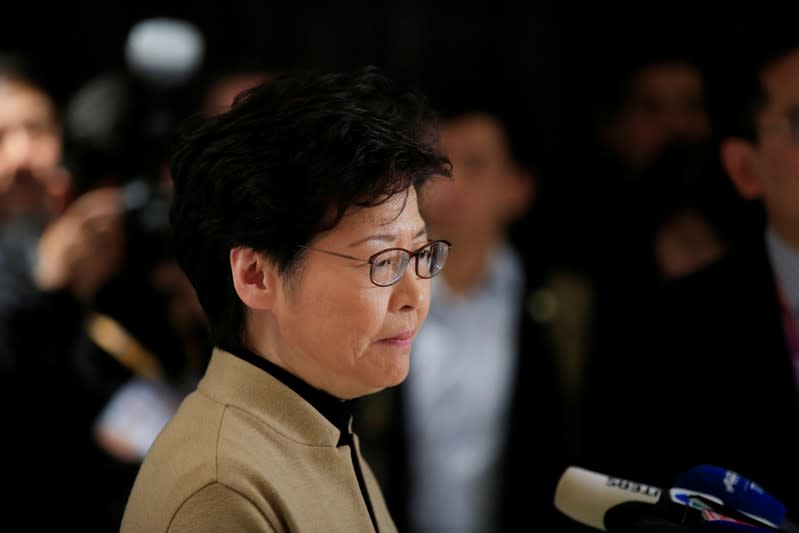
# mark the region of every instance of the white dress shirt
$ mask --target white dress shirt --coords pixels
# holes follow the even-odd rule
[[[523,276],[520,259],[507,244],[497,250],[485,280],[468,294],[452,294],[442,276],[433,279],[430,312],[414,343],[409,377],[406,410],[410,425],[411,499],[411,519],[413,532],[459,533],[491,531],[492,498],[496,472],[506,433],[511,387],[516,366],[518,316],[522,298]]]

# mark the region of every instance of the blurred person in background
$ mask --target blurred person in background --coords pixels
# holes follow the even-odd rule
[[[67,201],[68,187],[68,178],[60,166],[63,149],[61,117],[56,103],[36,73],[31,61],[18,54],[7,53],[0,55],[0,227],[22,215],[51,216],[61,211]]]
[[[580,319],[570,321],[569,335],[584,339],[579,350],[571,350],[572,384],[570,397],[583,406],[586,381],[597,358],[603,359],[608,346],[605,337],[636,302],[667,279],[691,273],[718,258],[728,245],[728,235],[723,231],[717,193],[728,196],[721,169],[713,163],[712,130],[705,101],[706,75],[703,64],[695,55],[666,41],[654,44],[641,38],[610,72],[608,86],[598,94],[595,115],[585,117],[589,139],[578,156],[569,157],[558,170],[564,174],[555,183],[554,202],[550,200],[551,223],[558,228],[560,237],[551,249],[563,272],[572,272],[572,287],[580,288],[578,306],[571,305],[567,313]],[[584,417],[581,406],[573,411],[578,441]]]
[[[13,78],[5,71],[0,102],[3,154],[4,199],[16,210],[0,232],[0,392],[6,405],[16,405],[7,418],[8,439],[4,439],[3,452],[14,459],[6,470],[9,482],[14,487],[7,514],[29,521],[33,515],[42,528],[70,523],[101,531],[110,524],[106,504],[118,488],[107,481],[118,473],[111,474],[111,464],[104,464],[90,429],[104,399],[84,386],[76,355],[92,348],[83,328],[85,306],[99,288],[121,265],[122,257],[115,191],[101,190],[81,198],[63,162],[64,145],[60,112],[42,89]],[[42,505],[32,497],[40,488],[42,478],[66,480],[83,479],[85,490],[66,489],[53,496],[48,514],[36,513]]]
[[[606,353],[612,356],[592,373],[593,385],[585,408],[590,409],[591,432],[587,432],[586,463],[599,470],[659,486],[670,486],[680,471],[705,462],[731,469],[759,484],[788,507],[788,518],[797,521],[799,493],[793,480],[799,475],[797,436],[790,423],[799,417],[799,342],[796,334],[799,314],[799,122],[796,110],[799,99],[799,44],[792,30],[774,21],[771,33],[756,39],[738,38],[746,46],[724,48],[729,68],[719,70],[710,102],[718,142],[716,147],[725,172],[741,197],[762,207],[762,219],[745,218],[752,228],[718,260],[687,276],[668,282],[628,311],[619,322]],[[628,439],[605,439],[606,435],[635,435]]]
[[[652,47],[643,41],[635,43],[635,51],[622,58],[608,77],[612,81],[596,97],[598,101],[590,130],[592,134],[585,156],[568,160],[563,170],[572,173],[572,185],[584,192],[577,197],[568,190],[559,192],[567,196],[560,200],[563,210],[559,216],[567,233],[558,252],[604,288],[617,293],[616,300],[635,293],[639,287],[638,281],[649,283],[649,279],[639,280],[637,272],[624,266],[629,262],[636,265],[650,245],[652,235],[638,232],[637,221],[649,216],[652,185],[653,168],[672,145],[701,146],[711,142],[711,129],[705,102],[705,74],[701,63],[687,52],[665,45]],[[685,177],[675,176],[676,181],[683,182]]]
[[[80,486],[54,494],[48,514],[37,513],[37,525],[45,529],[70,524],[97,531],[116,530],[140,461],[152,440],[175,410],[185,388],[197,379],[209,354],[201,309],[192,302],[193,293],[175,290],[184,284],[169,273],[170,246],[167,223],[168,196],[160,191],[159,147],[164,138],[151,136],[153,130],[143,127],[154,115],[130,76],[98,76],[77,89],[49,130],[30,118],[27,139],[12,129],[9,135],[17,147],[31,148],[34,141],[58,132],[58,149],[41,150],[58,173],[58,188],[43,180],[16,183],[45,183],[44,207],[15,217],[0,234],[0,376],[3,398],[21,406],[10,415],[8,428],[17,438],[7,439],[3,449],[16,458],[8,473],[15,490],[9,512],[26,520],[41,506],[31,497],[44,479],[81,480]],[[14,163],[15,176],[50,176],[41,158],[25,165],[18,156]],[[191,348],[176,321],[193,325]],[[164,134],[170,125],[157,120]]]
[[[646,234],[640,231],[640,222],[651,218],[651,209],[659,210],[664,203],[652,191],[667,184],[658,174],[670,152],[680,151],[674,145],[687,147],[695,153],[694,158],[701,157],[702,146],[708,146],[711,138],[711,129],[705,102],[705,74],[697,60],[679,52],[650,51],[644,46],[623,68],[618,84],[610,84],[605,113],[600,120],[597,157],[590,158],[587,183],[589,203],[583,206],[587,210],[580,219],[590,218],[589,228],[584,228],[589,273],[595,276],[603,289],[613,292],[616,300],[636,293],[641,286],[638,282],[650,284],[651,278],[636,271],[635,267],[649,251],[653,234],[658,228],[648,227]],[[671,179],[678,184],[671,186],[673,191],[681,191],[689,179],[707,179],[675,173]],[[687,172],[695,172],[686,165]],[[660,178],[662,183],[652,183]],[[707,227],[709,222],[700,220]]]
[[[638,263],[618,267],[629,271],[637,268],[640,272],[651,276],[653,289],[660,281],[687,275],[713,262],[723,254],[732,238],[726,231],[723,208],[725,202],[720,197],[728,191],[728,187],[722,187],[719,174],[723,169],[715,163],[716,154],[711,143],[673,142],[663,148],[662,153],[651,164],[643,178],[645,185],[642,191],[641,203],[644,208],[634,224],[643,234],[640,239],[649,245],[643,249]]]
[[[447,269],[433,281],[431,311],[413,346],[410,376],[400,387],[362,399],[361,434],[387,492],[387,499],[401,531],[450,533],[509,531],[533,517],[542,528],[556,530],[560,519],[551,503],[557,478],[565,464],[564,410],[547,330],[530,314],[530,298],[539,281],[510,237],[510,227],[528,212],[536,195],[536,179],[521,141],[506,115],[492,104],[455,106],[451,97],[441,110],[441,146],[453,163],[453,180],[431,182],[422,199],[422,210],[432,238],[446,236],[454,243]],[[530,454],[529,440],[532,433],[539,451]]]
[[[65,113],[67,144],[65,164],[82,189],[93,193],[97,190],[113,190],[117,196],[115,207],[122,231],[121,238],[125,254],[123,262],[111,281],[91,302],[94,311],[115,318],[158,354],[166,373],[176,378],[185,372],[186,386],[191,386],[203,369],[211,348],[202,339],[207,336],[205,317],[187,280],[176,264],[168,218],[171,190],[167,182],[169,175],[165,168],[165,153],[171,127],[152,126],[165,111],[178,117],[189,113],[178,109],[162,109],[139,80],[122,71],[113,71],[98,75],[86,82],[72,97]],[[163,323],[153,323],[152,311],[163,313]]]
[[[675,55],[654,55],[634,58],[627,67],[626,74],[622,74],[611,98],[610,111],[605,120],[600,134],[602,142],[617,159],[621,172],[631,173],[645,169],[672,140],[695,142],[709,139],[711,128],[705,104],[705,84],[704,73],[698,63],[686,56]]]
[[[430,306],[430,280],[443,269],[451,244],[430,239],[416,200],[426,182],[449,174],[449,161],[437,150],[433,118],[423,98],[399,89],[374,66],[347,73],[294,72],[251,89],[224,114],[205,114],[188,126],[176,145],[171,167],[175,186],[170,215],[179,262],[193,284],[209,318],[215,349],[205,374],[149,450],[129,498],[121,531],[392,531],[396,529],[368,463],[362,458],[352,421],[351,400],[401,383],[409,371],[411,346]]]
[[[629,204],[615,213],[607,213],[607,217],[627,216],[626,227],[618,226],[614,233],[603,235],[607,255],[596,261],[603,266],[594,273],[592,291],[593,307],[588,361],[613,355],[613,347],[606,345],[606,336],[617,329],[633,307],[668,280],[688,275],[714,262],[726,251],[734,237],[728,230],[726,209],[730,202],[731,187],[722,181],[722,167],[716,163],[717,157],[710,142],[672,142],[662,147],[660,153],[639,176],[640,182],[636,187],[635,194],[627,197]]]

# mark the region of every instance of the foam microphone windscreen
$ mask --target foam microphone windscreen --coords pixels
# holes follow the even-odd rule
[[[574,520],[599,530],[607,531],[605,521],[607,512],[620,505],[638,502],[648,506],[657,505],[662,492],[660,488],[619,478],[612,477],[575,466],[569,466],[561,477],[556,488],[554,504],[557,509]]]
[[[786,506],[770,494],[762,487],[732,470],[708,464],[702,464],[686,470],[679,475],[673,486],[712,495],[720,499],[726,506],[764,522],[768,525],[774,527],[780,526],[786,518]]]
[[[158,17],[139,21],[133,25],[127,36],[125,51],[126,62],[133,73],[154,85],[164,88],[174,87],[191,79],[201,65],[205,54],[205,39],[199,28],[187,21],[164,17]]]

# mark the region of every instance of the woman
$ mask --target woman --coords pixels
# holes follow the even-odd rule
[[[344,75],[300,72],[280,77],[243,93],[228,112],[204,119],[177,139],[172,160],[174,195],[171,216],[179,262],[191,281],[207,315],[215,348],[203,379],[156,440],[142,466],[127,505],[121,531],[392,531],[396,530],[371,470],[360,455],[357,437],[351,433],[349,400],[401,383],[408,373],[410,347],[429,309],[429,279],[441,271],[450,248],[448,241],[429,242],[416,195],[429,178],[450,175],[449,162],[436,148],[431,114],[420,97],[398,91],[382,74],[372,67]]]

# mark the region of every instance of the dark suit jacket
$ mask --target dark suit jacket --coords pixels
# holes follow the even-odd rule
[[[546,327],[532,319],[528,309],[529,299],[524,297],[524,306],[520,310],[519,349],[517,355],[517,369],[513,385],[510,423],[507,443],[503,451],[502,479],[499,484],[497,531],[515,531],[523,524],[533,524],[542,531],[566,531],[573,524],[554,508],[553,501],[556,483],[567,464],[562,392],[559,387],[553,360],[554,353],[549,344]],[[374,469],[383,489],[390,509],[400,531],[408,531],[408,475],[410,471],[407,454],[410,435],[406,431],[407,413],[400,398],[406,389],[401,385],[362,399],[355,419],[365,455]]]
[[[788,506],[794,520],[799,507],[799,435],[793,426],[799,422],[799,399],[782,320],[777,290],[763,239],[744,244],[704,270],[660,287],[616,324],[612,340],[597,353],[586,398],[583,453],[583,462],[586,467],[660,486],[670,486],[678,474],[691,466],[708,463],[731,469],[761,485]]]

